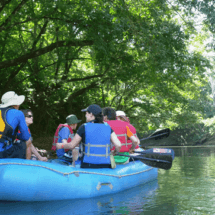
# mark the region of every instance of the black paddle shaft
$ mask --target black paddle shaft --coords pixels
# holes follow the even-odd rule
[[[163,169],[168,170],[172,167],[172,163],[173,159],[171,154],[153,153],[149,153],[145,154],[141,154],[136,156],[129,155],[119,154],[116,155],[122,156],[129,157],[134,160],[139,160],[145,164],[152,167],[159,168]]]
[[[165,137],[163,136],[168,137],[169,136],[169,132],[167,132],[153,136],[148,137],[146,138],[140,139],[140,141],[154,138],[156,139],[156,137]],[[167,134],[167,135],[166,136],[166,134]]]

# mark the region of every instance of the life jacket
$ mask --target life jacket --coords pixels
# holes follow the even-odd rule
[[[11,107],[7,107],[5,108],[0,108],[0,142],[5,144],[5,146],[8,145],[12,144],[15,138],[16,134],[14,136],[13,133],[13,127],[9,125],[6,119],[6,115],[8,110],[13,109],[15,108]]]
[[[110,164],[110,156],[111,130],[110,126],[106,123],[102,124],[96,123],[92,123],[88,122],[90,123],[85,123],[85,135],[84,154],[83,161],[84,163],[97,164]]]
[[[107,121],[107,122],[116,134],[122,145],[121,150],[120,148],[120,152],[129,152],[130,147],[131,149],[132,143],[133,142],[128,142],[127,132],[127,128],[126,127],[128,124],[128,122],[126,122],[119,120],[111,120]],[[116,149],[115,148],[114,145],[111,149],[112,150]]]
[[[28,127],[28,131],[31,136],[31,134],[30,129]],[[30,138],[31,141],[33,141],[32,135]],[[19,141],[18,137],[17,139],[16,137],[16,141]],[[18,132],[19,133],[21,133],[19,129]]]
[[[135,138],[136,136],[137,138],[136,129],[133,125],[129,123],[129,127],[130,131],[134,134]],[[129,144],[128,143],[129,150],[132,146],[132,142],[129,138],[127,141]],[[138,145],[134,148],[137,149],[139,148],[139,145]],[[130,145],[130,143],[131,143],[131,144]]]
[[[67,141],[67,142],[71,142],[72,139],[74,135],[73,136],[73,131],[71,127],[67,124],[59,124],[59,125],[56,130],[53,140],[53,142],[51,150],[54,150],[55,152],[56,148],[56,144],[58,141],[60,137],[59,136],[59,132],[63,127],[67,127],[69,129],[70,133],[69,137]],[[64,150],[67,151],[68,151],[68,149]]]

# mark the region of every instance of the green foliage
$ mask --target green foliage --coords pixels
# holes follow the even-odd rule
[[[0,95],[11,89],[20,94],[26,94],[27,100],[23,107],[30,107],[36,117],[32,129],[33,133],[53,133],[58,122],[64,122],[67,115],[74,113],[84,121],[84,117],[79,110],[93,103],[97,103],[103,107],[108,106],[125,111],[139,131],[144,131],[157,128],[161,126],[178,126],[187,122],[194,123],[201,119],[202,107],[197,104],[200,97],[201,88],[204,83],[204,73],[210,64],[201,54],[188,52],[187,46],[190,33],[177,24],[173,18],[175,11],[170,8],[166,1],[156,0],[147,1],[121,0],[112,1],[102,0],[91,1],[85,0],[58,0],[54,1],[46,0],[10,0],[0,4],[0,75],[3,81],[0,82]]]

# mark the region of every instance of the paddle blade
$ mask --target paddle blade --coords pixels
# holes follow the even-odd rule
[[[145,164],[149,166],[162,169],[167,170],[169,170],[172,166],[172,161],[171,157],[167,160],[169,161],[165,160],[157,160],[153,158],[147,158],[142,156],[144,155],[139,155],[141,156],[136,156],[137,158],[138,159]]]
[[[168,128],[164,129],[154,132],[152,135],[148,136],[151,138],[150,139],[154,137],[155,140],[159,139],[166,138],[170,135],[170,129]]]
[[[165,155],[169,155],[173,158],[171,159],[174,160],[175,154],[173,149],[169,149],[161,148],[163,149],[159,148],[151,148],[153,149],[149,149],[144,151],[133,151],[136,153],[145,154],[149,154],[160,153],[160,155],[158,156]]]
[[[168,127],[167,129],[163,129],[155,132],[151,135],[149,137],[140,139],[140,141],[145,140],[152,139],[157,140],[158,139],[167,138],[170,134],[170,130]]]
[[[173,159],[174,159],[174,151],[171,149],[167,149],[154,148],[143,151],[139,152],[140,151],[135,151],[136,153],[140,153],[140,155],[136,156],[136,157],[144,163],[150,166],[167,170],[171,168]]]

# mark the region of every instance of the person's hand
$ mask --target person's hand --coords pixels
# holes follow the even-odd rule
[[[42,157],[41,156],[40,161],[46,161],[44,162],[48,161],[48,158],[46,157]]]
[[[117,153],[117,150],[115,149],[111,151],[111,153],[114,157]]]
[[[133,154],[135,149],[131,148],[130,147],[129,154]]]

